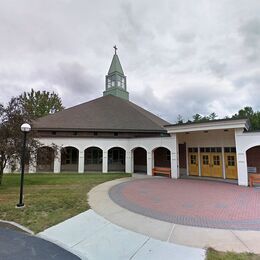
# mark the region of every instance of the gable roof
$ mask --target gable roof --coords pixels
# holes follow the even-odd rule
[[[129,101],[111,95],[107,95],[93,100],[44,117],[40,118],[33,122],[33,129],[40,130],[52,130],[88,131],[111,131],[124,132],[128,131],[151,132],[158,132],[167,133],[163,126],[170,123]]]

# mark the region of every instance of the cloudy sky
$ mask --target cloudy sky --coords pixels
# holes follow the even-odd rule
[[[118,45],[118,52],[124,71],[127,76],[131,101],[174,123],[179,113],[187,120],[195,113],[206,114],[215,112],[221,117],[235,113],[238,109],[247,105],[260,110],[260,0],[163,0],[159,1],[143,0],[134,1],[104,0],[0,0],[0,103],[6,103],[10,98],[32,88],[39,90],[53,90],[61,96],[66,108],[101,96],[104,89],[104,77],[108,70],[112,57],[114,44]]]

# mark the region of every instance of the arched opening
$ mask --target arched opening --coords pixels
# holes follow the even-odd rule
[[[260,171],[260,144],[259,146],[255,146],[247,150],[246,153],[247,161],[248,173],[259,173]]]
[[[54,168],[54,150],[50,147],[44,146],[46,147],[40,147],[37,151],[37,157],[36,172],[53,172]]]
[[[90,147],[86,149],[85,150],[85,154],[84,171],[87,172],[102,172],[102,160],[103,152],[100,148],[96,147]]]
[[[124,149],[123,148],[115,147],[108,150],[108,171],[113,172],[125,172],[125,155],[126,153]]]
[[[133,149],[133,169],[134,173],[147,173],[147,153],[145,149],[140,147]]]
[[[154,167],[164,167],[171,168],[171,157],[170,150],[164,147],[161,147],[154,149],[153,153],[153,157]]]
[[[77,148],[73,147],[66,147],[61,149],[61,171],[64,172],[78,172],[78,164],[79,152]]]

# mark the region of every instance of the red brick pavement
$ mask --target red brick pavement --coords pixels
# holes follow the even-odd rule
[[[140,214],[166,221],[178,224],[206,227],[230,229],[255,230],[260,230],[260,189],[254,188],[242,187],[232,184],[211,181],[195,180],[174,180],[161,178],[149,179],[136,180],[116,185],[110,190],[109,194],[112,199],[121,206]]]

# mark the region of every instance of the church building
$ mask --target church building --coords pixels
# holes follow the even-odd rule
[[[39,140],[44,146],[38,150],[35,159],[36,163],[30,166],[30,172],[77,172],[81,173],[88,172],[114,172],[141,173],[153,176],[153,172],[168,174],[172,178],[211,178],[233,180],[240,185],[248,186],[248,172],[260,172],[260,132],[250,132],[248,119],[233,119],[217,120],[201,123],[172,124],[144,109],[129,100],[129,93],[127,89],[127,80],[115,49],[111,65],[105,79],[105,89],[102,97],[87,102],[38,119],[33,125],[33,130],[38,132]],[[41,156],[41,149],[48,150],[48,158]],[[57,151],[53,150],[53,145],[58,147]]]

